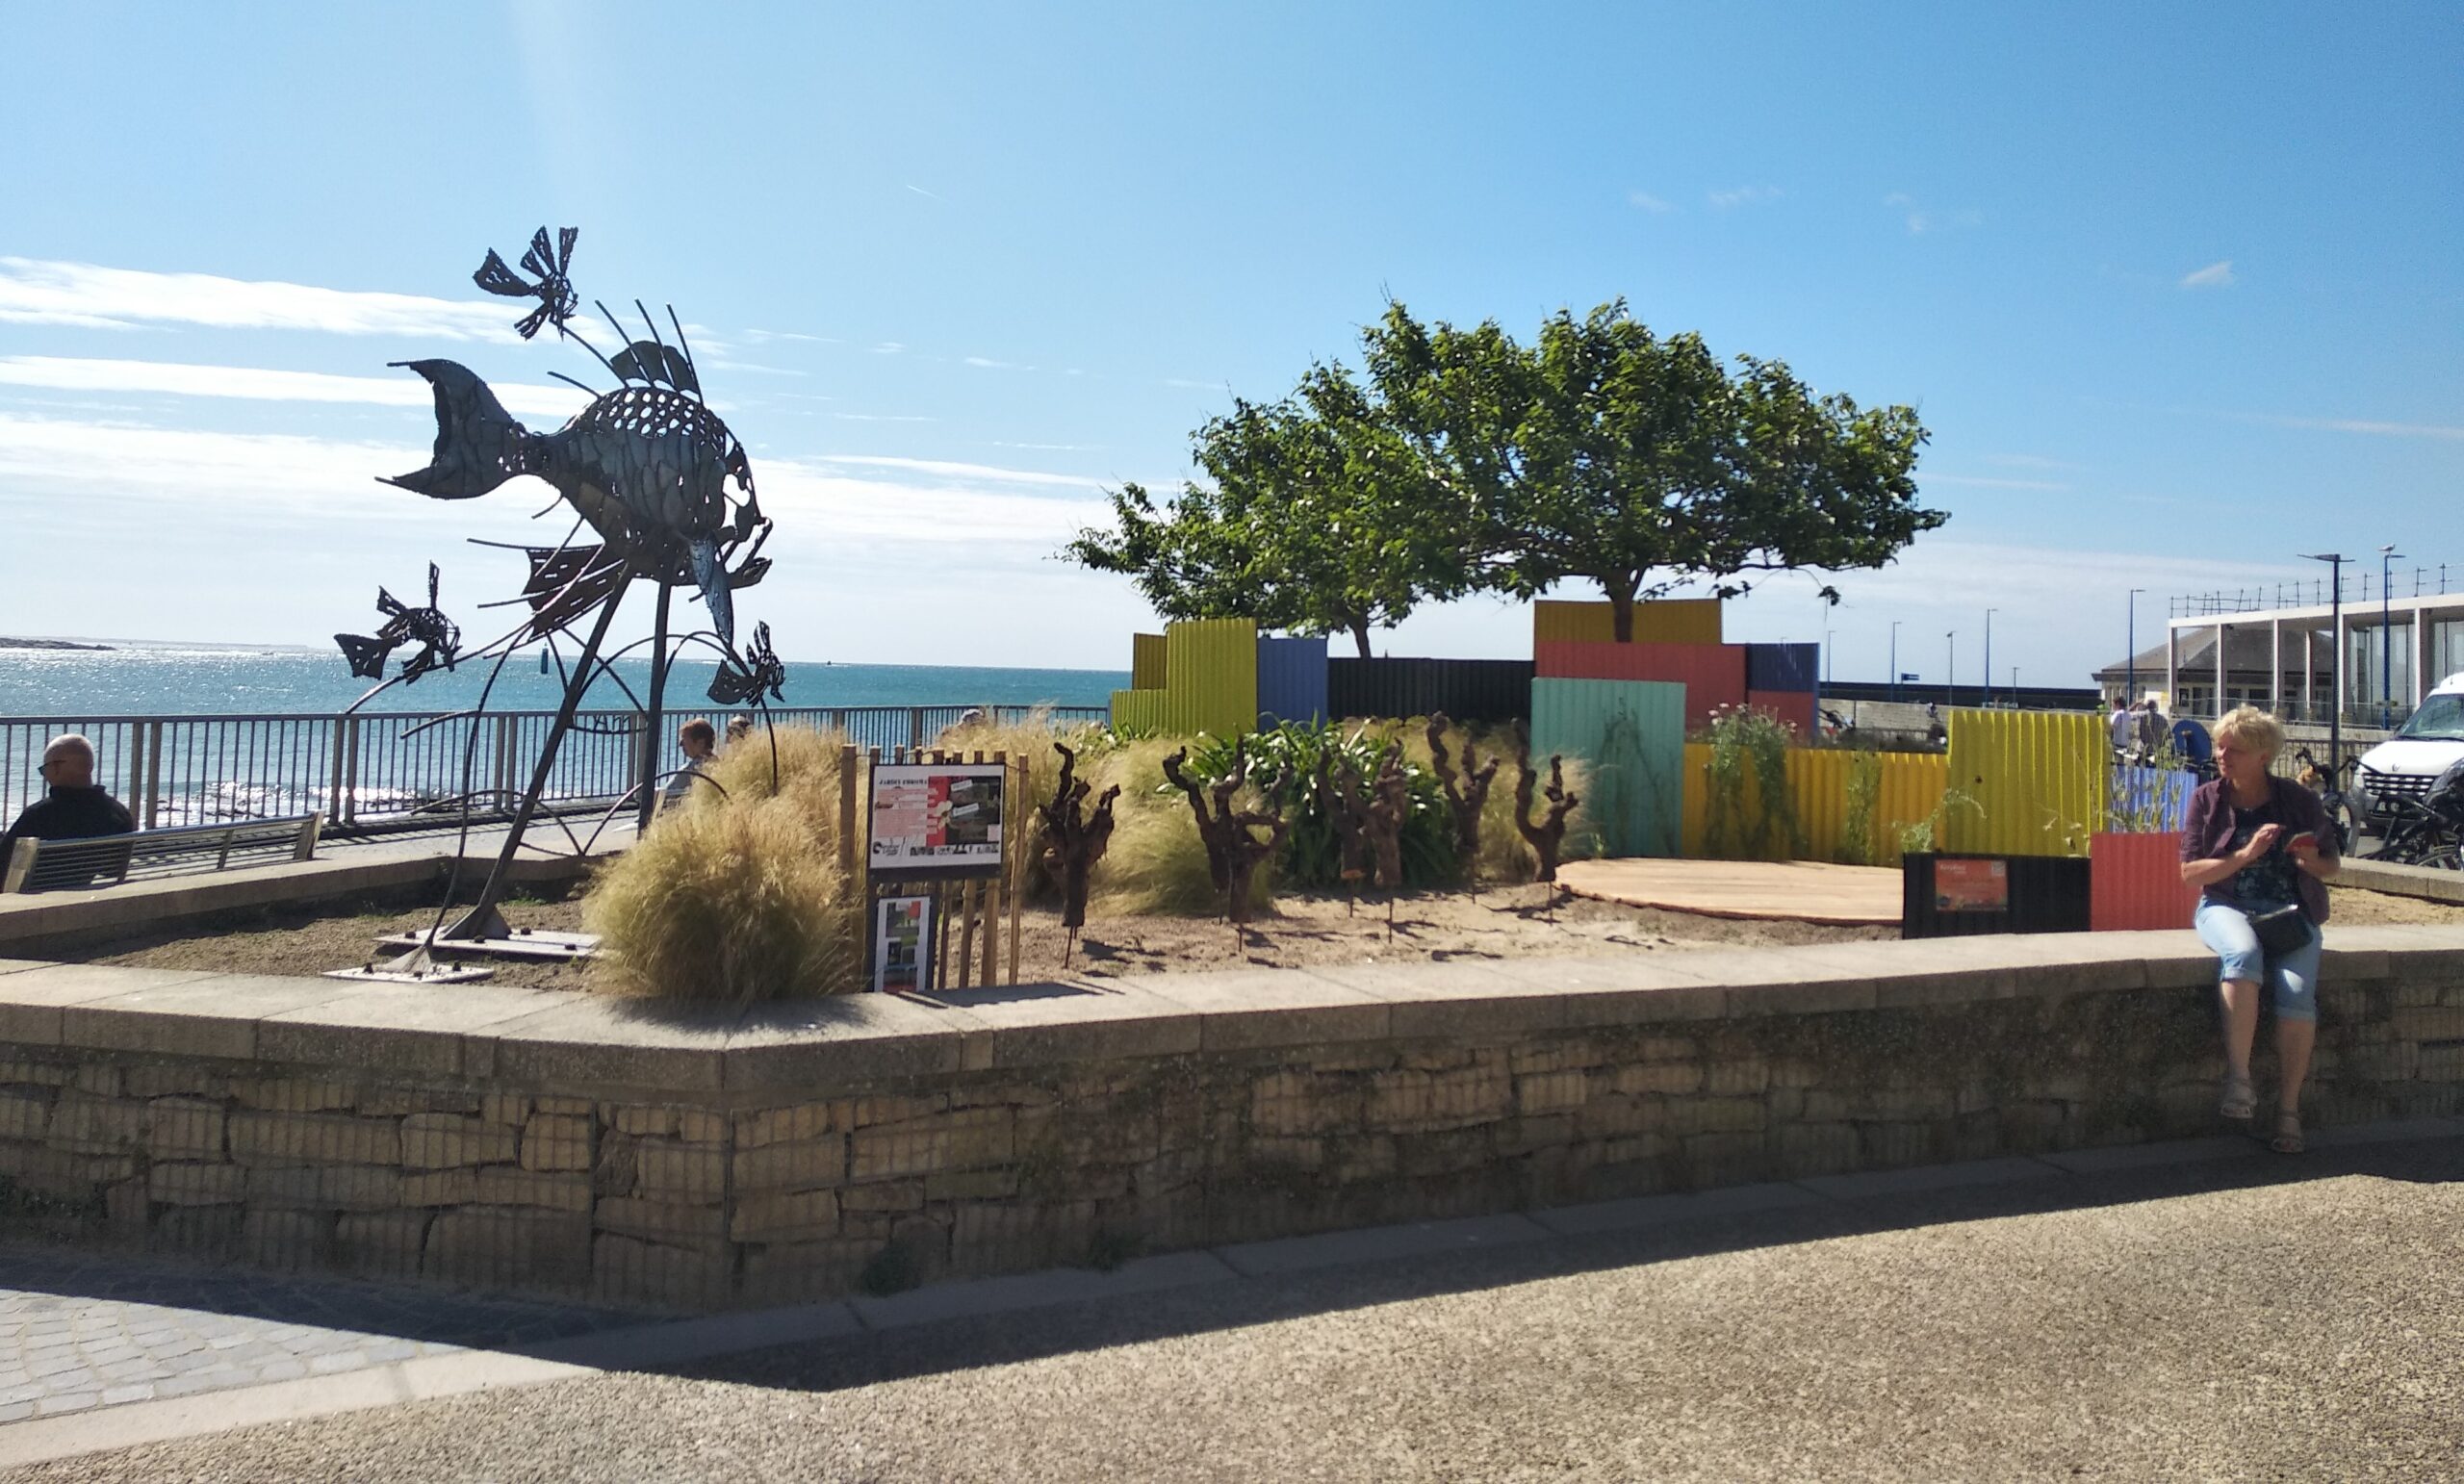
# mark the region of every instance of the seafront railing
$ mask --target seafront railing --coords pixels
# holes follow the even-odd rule
[[[527,784],[554,715],[550,710],[493,713],[414,713],[0,717],[0,825],[38,796],[44,786],[37,771],[47,741],[64,732],[82,732],[96,745],[97,781],[128,805],[141,829],[322,811],[332,832],[392,828],[458,816],[464,797],[481,813],[508,810]],[[726,712],[676,710],[655,737],[644,730],[642,713],[629,710],[581,712],[551,773],[542,800],[553,804],[616,799],[638,780],[645,748],[674,749],[674,728],[682,718],[701,713],[723,725]],[[951,705],[782,707],[769,711],[776,724],[841,729],[860,748],[922,747],[974,709],[1002,722],[1040,712],[1066,722],[1106,720],[1104,706]]]

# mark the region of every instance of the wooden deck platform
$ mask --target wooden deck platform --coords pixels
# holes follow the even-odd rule
[[[1897,926],[1902,921],[1902,874],[1899,870],[1805,861],[1770,862],[1656,858],[1621,858],[1569,862],[1559,868],[1559,883],[1577,895],[1628,905],[1741,919],[1781,919],[1847,926]]]

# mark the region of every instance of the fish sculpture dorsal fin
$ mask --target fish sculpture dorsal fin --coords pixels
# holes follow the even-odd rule
[[[654,340],[642,340],[633,343],[611,359],[608,365],[622,379],[667,386],[697,397],[701,396],[698,377],[689,360],[674,348]]]

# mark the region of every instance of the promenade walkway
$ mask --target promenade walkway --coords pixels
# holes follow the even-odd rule
[[[603,1313],[424,1299],[403,1309],[463,1318],[397,1340],[332,1339],[376,1311],[244,1313],[161,1271],[137,1302],[97,1292],[92,1269],[4,1254],[22,1388],[43,1381],[24,1357],[56,1337],[190,1331],[222,1353],[287,1347],[338,1373],[84,1410],[0,1426],[0,1464],[26,1480],[392,1478],[729,1480],[1587,1479],[1772,1477],[2454,1477],[2464,1462],[2464,1119],[2317,1131],[2311,1156],[2280,1160],[2235,1137],[1834,1178],[1248,1244],[1136,1262],[1113,1273],[1062,1272],[929,1288],[891,1297],[623,1329]],[[496,1326],[493,1351],[437,1349]],[[341,1301],[301,1284],[302,1302]]]

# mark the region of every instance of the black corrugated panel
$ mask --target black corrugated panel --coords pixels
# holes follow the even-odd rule
[[[2090,930],[2091,862],[2087,857],[1957,856],[1911,853],[1903,860],[1903,938],[1974,934],[2085,932]],[[2007,889],[2001,908],[1955,905],[1960,892],[1944,893],[1937,890],[1937,865],[1944,861],[2003,863]]]
[[[1327,670],[1327,703],[1332,716],[1364,718],[1423,716],[1442,709],[1451,720],[1494,724],[1529,720],[1533,662],[1527,660],[1464,660],[1419,658],[1329,658]]]

